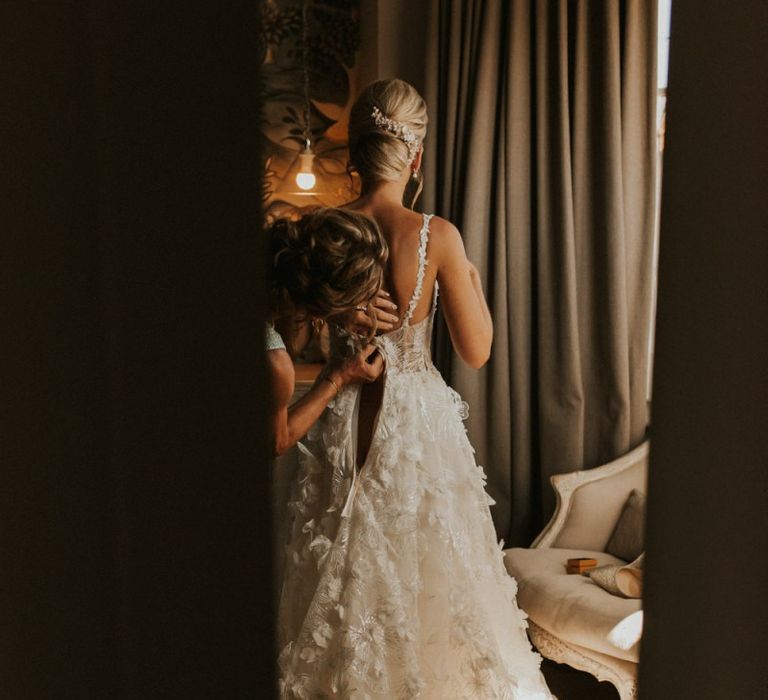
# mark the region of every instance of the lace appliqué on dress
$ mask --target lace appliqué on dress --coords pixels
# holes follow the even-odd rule
[[[419,234],[418,261],[418,268],[415,288],[403,319],[403,325],[409,325],[416,307],[422,295],[425,269],[428,264],[427,255],[427,247],[429,235],[429,224],[433,215],[423,214],[423,224]]]

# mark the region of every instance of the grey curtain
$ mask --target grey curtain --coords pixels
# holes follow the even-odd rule
[[[552,474],[592,467],[612,459],[643,440],[647,427],[646,380],[651,299],[654,207],[656,56],[656,2],[652,0],[569,0],[532,2],[528,0],[432,0],[428,31],[426,93],[431,119],[426,151],[424,208],[452,220],[462,231],[469,257],[481,270],[496,325],[492,360],[478,374],[453,357],[444,326],[437,329],[436,358],[440,369],[470,404],[469,432],[480,462],[487,470],[497,532],[511,544],[528,544],[554,510],[554,496],[548,482]]]

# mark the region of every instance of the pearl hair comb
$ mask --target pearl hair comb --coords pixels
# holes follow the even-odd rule
[[[419,139],[407,125],[403,123],[389,118],[384,115],[378,107],[374,106],[371,115],[373,118],[376,126],[393,135],[405,143],[408,149],[409,155],[409,165],[415,159],[421,146]]]

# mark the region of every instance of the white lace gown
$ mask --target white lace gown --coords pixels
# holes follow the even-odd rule
[[[400,328],[376,339],[386,364],[383,398],[365,465],[356,470],[356,430],[360,386],[346,386],[300,445],[300,469],[288,510],[293,518],[279,611],[280,685],[282,698],[478,700],[509,699],[545,700],[552,697],[540,672],[540,656],[532,650],[526,634],[526,616],[516,605],[516,583],[507,573],[491,519],[483,469],[477,465],[463,423],[468,409],[456,392],[447,386],[431,361],[430,340],[436,300],[428,317],[413,326],[409,321],[422,291],[430,217],[425,215],[420,237],[418,278],[415,291]]]

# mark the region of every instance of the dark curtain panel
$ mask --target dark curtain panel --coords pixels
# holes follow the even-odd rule
[[[765,68],[768,63],[768,2],[708,3],[705,13],[698,3],[672,2],[667,150],[664,167],[659,264],[659,308],[654,369],[653,444],[650,456],[646,535],[647,558],[639,694],[642,700],[676,698],[711,700],[766,697],[768,689],[768,609],[767,582],[768,484],[768,228],[768,132],[765,128],[768,98]],[[727,583],[712,571],[712,553],[727,552]]]
[[[269,477],[263,332],[266,300],[259,200],[260,166],[258,68],[261,63],[259,2],[196,2],[172,9],[168,3],[104,0],[97,2],[0,3],[2,166],[0,170],[0,601],[0,697],[4,700],[111,700],[267,698],[274,685],[270,558]]]
[[[506,2],[433,0],[429,24],[426,93],[431,119],[426,152],[425,208],[453,221],[462,230],[469,257],[481,270],[496,325],[492,361],[478,374],[453,357],[445,326],[437,330],[436,354],[439,367],[470,404],[469,432],[480,462],[487,468],[497,530],[510,543],[528,543],[551,513],[555,502],[548,480],[553,474],[596,466],[625,452],[643,439],[647,426],[646,380],[651,299],[654,210],[656,51],[657,2],[640,0]]]

